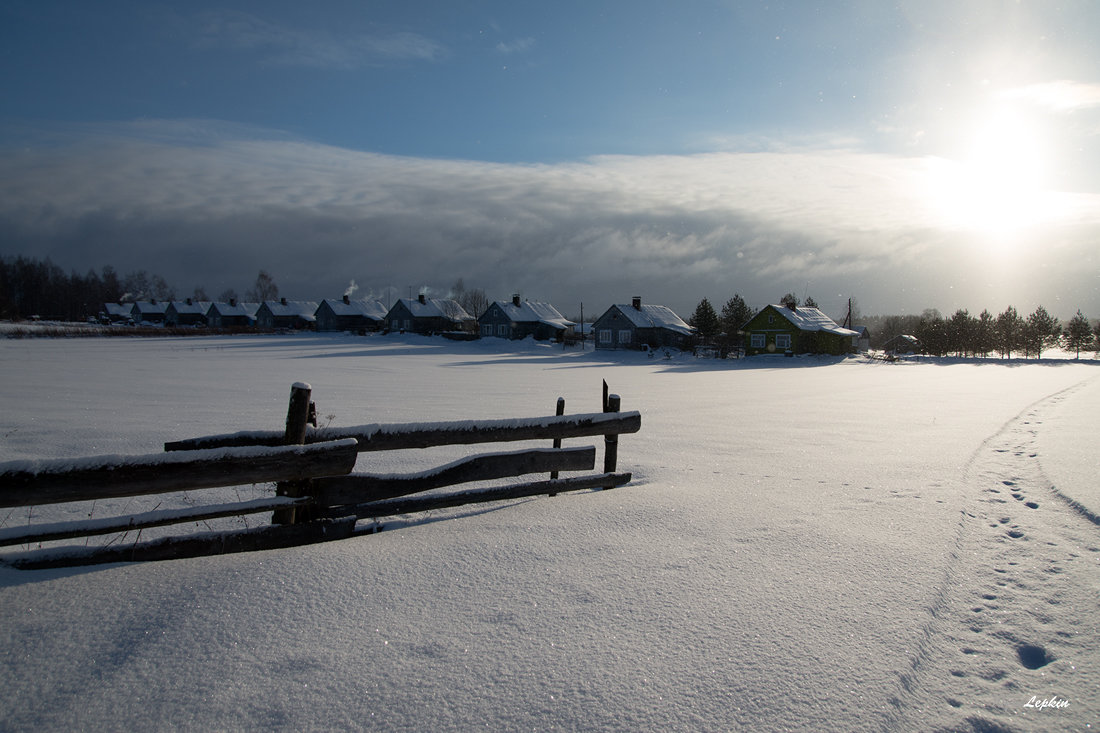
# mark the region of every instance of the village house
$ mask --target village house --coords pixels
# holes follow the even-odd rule
[[[133,318],[132,313],[133,303],[104,303],[102,315],[106,317],[107,322],[112,324],[132,322]]]
[[[189,326],[206,325],[206,313],[211,305],[209,302],[195,301],[191,297],[183,301],[173,301],[168,304],[165,311],[165,324],[172,326]]]
[[[164,302],[159,302],[154,299],[149,301],[139,301],[134,303],[131,307],[131,316],[135,323],[141,323],[148,324],[165,322],[165,312],[168,304]]]
[[[522,339],[530,336],[537,340],[562,340],[572,337],[575,323],[565,318],[550,303],[521,301],[520,295],[514,294],[511,301],[494,301],[478,319],[480,334],[484,337],[496,337],[510,339]]]
[[[278,301],[264,301],[256,311],[256,327],[262,330],[277,330],[281,329],[300,330],[310,330],[315,328],[318,303],[310,301],[291,301],[283,298]]]
[[[746,335],[746,355],[777,353],[781,354],[820,353],[840,355],[851,352],[859,335],[856,331],[843,328],[815,307],[800,307],[793,305],[770,304],[766,306],[740,328]]]
[[[352,300],[346,295],[341,299],[324,299],[318,307],[315,314],[318,331],[349,331],[359,333],[380,330],[385,322],[387,310],[384,304],[377,300]]]
[[[206,315],[208,325],[212,328],[242,328],[254,326],[256,313],[260,304],[250,303],[239,303],[236,299],[232,299],[227,303],[221,303],[217,302],[211,303]]]
[[[666,306],[643,304],[640,297],[634,297],[631,304],[613,305],[593,323],[592,328],[596,336],[595,349],[640,349],[664,347],[683,349],[690,348],[696,331]]]
[[[399,299],[391,308],[385,317],[391,331],[398,331],[429,334],[460,331],[473,332],[476,328],[476,319],[469,315],[456,301],[449,299],[429,299],[422,292],[417,299]]]

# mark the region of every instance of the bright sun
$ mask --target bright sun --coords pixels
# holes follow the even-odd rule
[[[974,231],[988,236],[997,246],[1009,248],[1019,234],[1049,219],[1053,214],[1053,195],[1044,187],[1046,154],[1041,133],[1024,118],[1001,109],[974,126],[961,160],[938,160],[932,176],[933,199],[945,225],[952,228]]]

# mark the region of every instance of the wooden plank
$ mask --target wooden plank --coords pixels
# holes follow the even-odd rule
[[[159,454],[128,456],[99,456],[79,459],[44,461],[17,461],[0,464],[0,506],[13,507],[156,494],[178,491],[346,474],[351,471],[357,458],[357,447],[353,439],[306,446],[227,448],[180,454]]]
[[[457,421],[428,423],[375,424],[347,427],[330,427],[308,431],[306,443],[352,438],[358,440],[360,452],[486,443],[585,437],[639,432],[641,425],[641,414],[635,410],[619,413],[581,413],[573,415],[491,420]],[[285,434],[279,431],[248,431],[237,433],[209,436],[165,443],[165,451],[179,451],[251,445],[281,445]]]
[[[538,495],[593,488],[613,488],[628,483],[633,475],[629,473],[612,474],[594,474],[586,476],[526,483],[509,486],[465,491],[436,496],[399,498],[366,503],[351,507],[339,507],[339,512],[354,512],[359,519],[374,518],[480,503],[506,500]]]
[[[270,497],[271,498],[178,510],[160,510],[125,516],[54,523],[46,523],[0,529],[0,546],[9,546],[116,533],[224,517],[259,513],[311,503],[313,498]]]
[[[565,449],[544,448],[513,452],[476,455],[420,473],[404,475],[376,475],[364,474],[321,478],[312,482],[311,491],[319,507],[362,503],[412,494],[465,482],[490,480],[553,470],[593,470],[595,463],[595,446],[585,446]]]
[[[10,566],[24,570],[82,566],[107,563],[176,559],[285,548],[350,537],[354,531],[355,517],[345,517],[291,525],[269,525],[239,532],[225,533],[205,533],[188,537],[175,537],[141,543],[100,548],[71,548],[38,551],[6,561]]]

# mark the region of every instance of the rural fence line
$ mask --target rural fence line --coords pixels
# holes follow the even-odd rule
[[[303,382],[292,385],[285,431],[247,431],[168,442],[163,453],[132,456],[99,456],[71,459],[0,462],[0,509],[141,496],[251,484],[276,483],[276,495],[254,500],[139,513],[125,516],[0,528],[0,546],[14,546],[134,531],[150,528],[272,511],[272,524],[243,530],[195,533],[117,546],[45,548],[4,560],[10,566],[26,569],[189,557],[294,546],[353,536],[357,521],[464,505],[595,488],[609,489],[629,483],[633,474],[617,472],[618,435],[640,431],[640,412],[620,412],[620,397],[610,393],[604,382],[602,412],[564,415],[565,399],[558,398],[555,416],[317,428],[311,387]],[[472,455],[413,474],[352,473],[360,452],[528,441],[551,440],[553,446]],[[595,471],[596,446],[561,448],[561,439],[604,436],[603,472],[560,478],[558,473]],[[423,494],[462,484],[517,477],[548,472],[550,479],[446,493]]]

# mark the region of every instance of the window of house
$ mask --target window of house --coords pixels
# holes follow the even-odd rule
[[[752,333],[750,339],[750,344],[752,348],[761,348],[761,349],[765,347],[765,334],[759,333]]]
[[[618,331],[618,344],[627,344],[631,343],[632,339],[632,331],[628,329],[623,329]]]
[[[404,329],[407,330],[411,330],[411,320],[409,319],[405,319],[404,322]]]
[[[599,342],[604,344],[608,344],[612,343],[612,331],[609,329],[599,329]]]
[[[775,319],[774,315],[769,314],[767,320],[769,325],[773,324]]]
[[[776,345],[777,349],[791,349],[791,334],[777,334],[776,339]]]
[[[510,334],[508,333],[509,329],[507,324],[498,324],[497,329],[497,335],[501,337],[506,337]]]
[[[400,322],[398,319],[394,319],[391,323],[391,330],[400,330]]]
[[[493,336],[494,328],[492,324],[482,324],[481,329],[482,336],[490,337]]]

